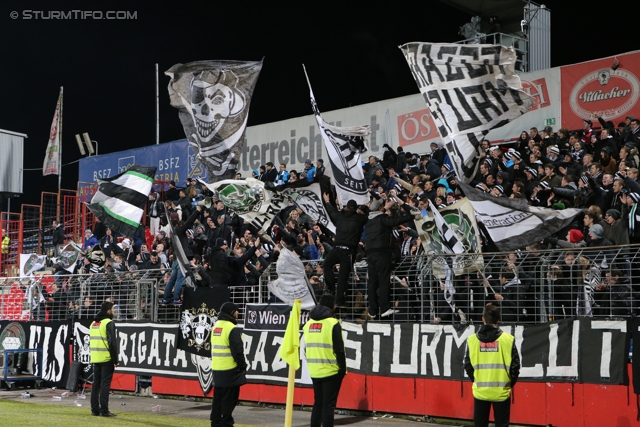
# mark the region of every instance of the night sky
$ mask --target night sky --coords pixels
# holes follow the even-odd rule
[[[168,78],[163,73],[174,64],[209,59],[265,60],[254,94],[249,115],[249,126],[311,114],[308,92],[301,65],[306,64],[320,110],[327,111],[417,93],[418,89],[397,46],[412,41],[453,42],[461,39],[457,29],[470,20],[470,16],[436,0],[387,2],[298,2],[295,8],[275,6],[273,2],[228,2],[236,7],[222,6],[223,2],[145,2],[144,6],[133,2],[58,2],[54,8],[51,1],[1,2],[0,11],[2,102],[0,106],[0,128],[27,134],[24,168],[41,168],[60,85],[64,86],[63,163],[69,163],[81,157],[74,138],[75,133],[89,132],[92,139],[97,140],[102,154],[155,144],[155,62],[160,66],[160,143],[185,138],[177,110],[170,106],[167,91]],[[614,7],[603,9],[603,2],[569,2],[565,1],[545,2],[552,13],[552,66],[564,65],[638,49],[637,37],[627,37],[637,26],[637,13]],[[57,176],[43,177],[40,170],[24,172],[24,196],[11,203],[14,212],[19,202],[36,203],[41,191],[56,191]],[[96,20],[90,17],[67,20],[24,19],[47,16],[51,10],[120,11],[136,12],[136,20]],[[63,167],[63,188],[76,188],[78,169],[76,164]],[[19,14],[17,20],[10,17],[13,10]]]

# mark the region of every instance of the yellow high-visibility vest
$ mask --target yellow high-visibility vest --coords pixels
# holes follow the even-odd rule
[[[237,367],[237,364],[232,355],[229,343],[229,338],[230,332],[234,329],[235,324],[229,321],[223,320],[218,320],[212,329],[211,340],[212,370],[221,371],[231,370]]]
[[[94,321],[90,327],[90,357],[91,363],[102,363],[112,361],[107,339],[107,325],[113,320],[106,318],[99,321]]]
[[[309,320],[304,327],[305,353],[309,373],[312,378],[325,378],[337,374],[339,370],[339,366],[337,362],[336,355],[333,348],[332,331],[338,320],[334,318],[328,318],[320,320]]]
[[[480,400],[498,402],[503,401],[509,398],[511,387],[511,382],[510,369],[512,358],[512,349],[515,338],[511,335],[503,332],[495,342],[484,343],[479,340],[476,334],[470,336],[467,340],[470,361],[474,369],[474,383],[472,389],[474,397]]]
[[[4,236],[2,239],[2,254],[8,254],[10,240],[9,236]]]

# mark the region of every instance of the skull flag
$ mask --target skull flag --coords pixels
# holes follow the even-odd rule
[[[222,61],[210,60],[175,65],[164,73],[171,78],[168,88],[171,105],[179,109],[179,115],[187,138],[194,152],[207,169],[209,182],[213,182],[234,177],[239,158],[248,117],[250,103],[255,85],[262,66],[262,62]]]
[[[528,111],[534,104],[533,98],[522,90],[521,82],[514,70],[516,54],[513,48],[508,48],[498,45],[465,45],[451,44],[409,43],[400,47],[404,54],[411,71],[437,126],[457,175],[462,182],[469,183],[475,176],[481,159],[483,155],[480,144],[485,135],[492,129],[500,127]]]

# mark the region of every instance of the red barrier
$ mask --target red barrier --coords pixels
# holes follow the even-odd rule
[[[512,395],[511,422],[516,424],[569,426],[582,427],[625,426],[636,425],[637,409],[631,386],[613,386],[589,384],[520,382],[516,386]],[[349,410],[386,412],[454,419],[473,419],[473,399],[470,381],[461,382],[446,380],[368,376],[352,373],[347,375],[342,386],[337,406]],[[286,402],[286,387],[261,384],[247,384],[241,388],[240,399],[247,401],[282,404]],[[152,384],[153,394],[203,396],[197,380],[188,381],[154,376]],[[313,392],[311,388],[298,387],[295,393],[294,405],[313,405]],[[631,379],[631,364],[627,368]],[[119,376],[135,378],[130,374]],[[111,389],[117,389],[115,382]],[[212,397],[211,391],[206,397]]]

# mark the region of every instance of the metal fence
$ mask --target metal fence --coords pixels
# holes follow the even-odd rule
[[[640,314],[640,246],[457,255],[423,255],[403,258],[396,264],[391,280],[391,303],[397,312],[381,320],[391,322],[444,323],[480,323],[483,306],[490,302],[500,305],[503,323],[538,323],[578,316],[616,317]],[[170,276],[171,270],[140,270],[124,273],[77,275],[47,275],[34,278],[0,278],[0,320],[35,320],[92,319],[103,301],[109,300],[115,303],[115,320],[144,320],[166,323],[178,323],[180,316],[180,307],[161,304],[165,285]],[[371,321],[368,315],[368,267],[365,259],[354,264],[347,288],[349,294],[347,307],[338,311],[338,317],[353,322]],[[231,287],[231,300],[240,307],[240,322],[244,320],[245,306],[249,303],[278,302],[268,291],[268,281],[275,279],[275,263],[272,263],[256,285]],[[326,291],[322,260],[304,262],[306,273],[318,297]]]
[[[396,265],[391,278],[390,300],[397,313],[377,321],[432,323],[481,323],[483,307],[490,302],[500,306],[503,323],[538,323],[579,316],[610,317],[630,316],[640,314],[640,246],[613,247],[475,254],[453,255],[433,254],[402,258]],[[338,316],[345,320],[360,322],[371,320],[368,315],[367,290],[368,276],[366,259],[355,264],[349,280],[347,309],[338,309]],[[325,293],[322,261],[305,261],[307,276],[316,285],[316,296]],[[276,278],[273,266],[261,278],[260,292],[264,301],[275,301],[268,293],[267,282]]]

